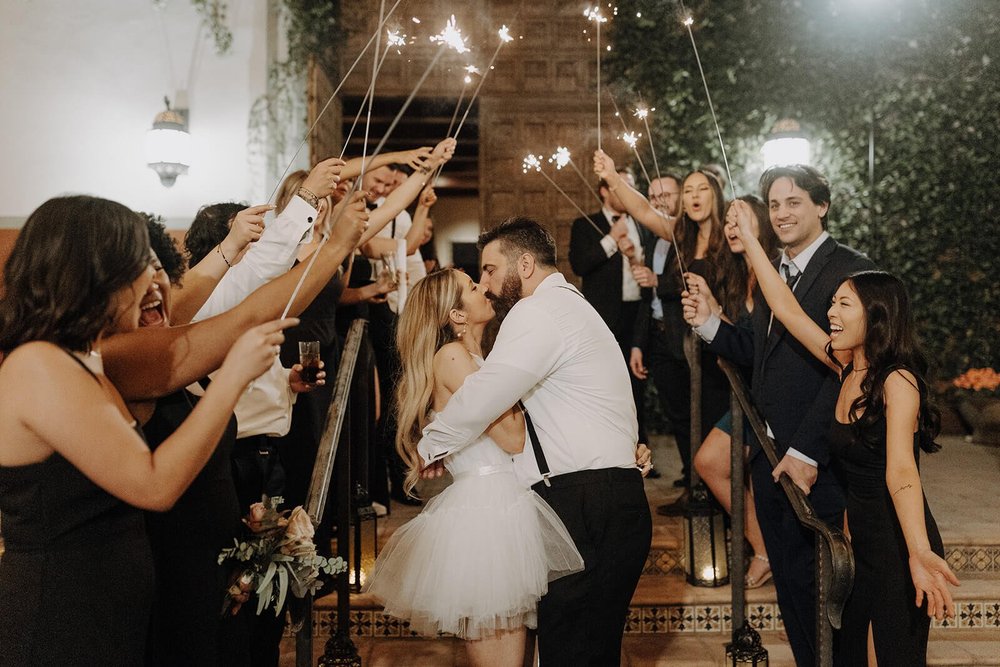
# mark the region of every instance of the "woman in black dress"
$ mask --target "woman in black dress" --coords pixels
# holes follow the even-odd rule
[[[882,271],[865,271],[850,276],[839,286],[829,311],[831,333],[827,333],[807,316],[750,231],[750,210],[737,201],[737,221],[728,226],[740,234],[766,300],[778,320],[815,356],[827,363],[842,380],[831,436],[831,450],[847,483],[847,526],[856,560],[854,589],[845,609],[838,653],[846,664],[893,665],[908,666],[925,664],[930,617],[954,616],[954,605],[948,584],[959,585],[944,558],[941,538],[922,491],[919,470],[919,451],[933,452],[939,447],[933,442],[939,430],[939,414],[927,403],[926,361],[915,342],[906,289],[898,279]]]
[[[5,270],[5,294],[0,303],[0,422],[0,506],[4,516],[6,550],[0,569],[0,665],[94,664],[137,665],[142,663],[152,595],[152,561],[140,509],[164,510],[174,503],[209,458],[225,428],[234,404],[249,382],[270,366],[288,320],[252,328],[235,344],[204,399],[177,432],[151,453],[117,389],[104,375],[101,344],[108,333],[137,329],[141,302],[150,287],[153,273],[145,222],[121,204],[88,196],[53,198],[32,213],[19,235]]]

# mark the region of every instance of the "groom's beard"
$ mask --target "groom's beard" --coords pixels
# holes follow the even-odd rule
[[[515,274],[508,274],[505,278],[501,288],[501,293],[498,295],[490,293],[486,295],[491,300],[495,314],[495,320],[497,324],[501,323],[507,314],[522,297],[520,278]]]

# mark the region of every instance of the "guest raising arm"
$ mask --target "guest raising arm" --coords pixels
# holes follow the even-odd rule
[[[807,317],[750,232],[749,211],[739,207],[736,226],[764,294],[775,316],[809,351],[841,376],[842,383],[831,436],[835,455],[840,459],[848,481],[847,517],[858,562],[854,593],[845,610],[844,632],[850,656],[865,656],[871,633],[878,664],[924,664],[929,617],[954,616],[954,604],[947,583],[959,584],[944,559],[940,535],[923,495],[917,463],[920,448],[931,453],[939,447],[933,442],[939,427],[938,413],[928,403],[928,391],[924,376],[928,364],[915,343],[906,290],[897,278],[881,271],[861,271],[842,280],[829,308],[830,335]],[[884,488],[874,497],[866,481],[879,470],[884,478]],[[845,369],[833,358],[831,351],[846,352],[849,362]],[[927,601],[922,621],[920,607]]]
[[[233,341],[246,329],[279,316],[306,268],[306,264],[301,264],[255,291],[237,306],[221,315],[186,326],[163,328],[146,328],[110,337],[105,343],[104,359],[107,375],[127,400],[140,400],[160,397],[195,382],[219,367]],[[319,251],[320,255],[304,282],[289,311],[292,315],[300,313],[336,272],[342,262],[354,249],[367,220],[367,213],[360,194],[339,204],[346,209],[330,233],[330,238]]]
[[[619,198],[629,215],[642,224],[657,236],[670,241],[672,237],[677,217],[668,215],[658,209],[645,197],[637,190],[626,182],[616,170],[614,161],[602,150],[595,151],[593,168],[596,175],[606,181],[610,190]]]

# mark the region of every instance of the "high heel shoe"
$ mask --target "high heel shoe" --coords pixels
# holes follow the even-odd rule
[[[755,554],[753,558],[761,561],[768,565],[768,569],[762,574],[756,578],[747,575],[745,581],[745,589],[753,589],[761,587],[772,578],[772,571],[770,567],[769,559],[767,557]]]

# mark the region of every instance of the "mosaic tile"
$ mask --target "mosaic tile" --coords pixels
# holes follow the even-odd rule
[[[694,608],[687,606],[671,606],[668,611],[668,632],[693,632],[695,628],[695,619]]]
[[[959,604],[956,616],[958,627],[965,628],[978,628],[983,626],[984,620],[983,604],[980,602],[965,602]]]
[[[400,620],[394,617],[379,613],[375,613],[374,617],[373,632],[373,637],[396,637],[400,636]]]
[[[624,632],[627,634],[637,634],[643,632],[642,625],[642,610],[638,607],[629,607],[624,628]]]
[[[351,612],[351,635],[359,637],[369,637],[373,636],[373,611],[355,611]]]
[[[988,628],[1000,628],[1000,602],[991,602],[983,602],[984,618],[984,626]]]
[[[701,606],[694,608],[695,618],[695,630],[698,632],[720,632],[722,624],[720,606]]]
[[[642,633],[663,633],[667,632],[669,624],[669,612],[667,607],[643,607],[641,610],[641,621]]]
[[[775,621],[773,605],[769,604],[757,604],[748,607],[747,614],[747,619],[751,627],[758,631],[775,629]]]

